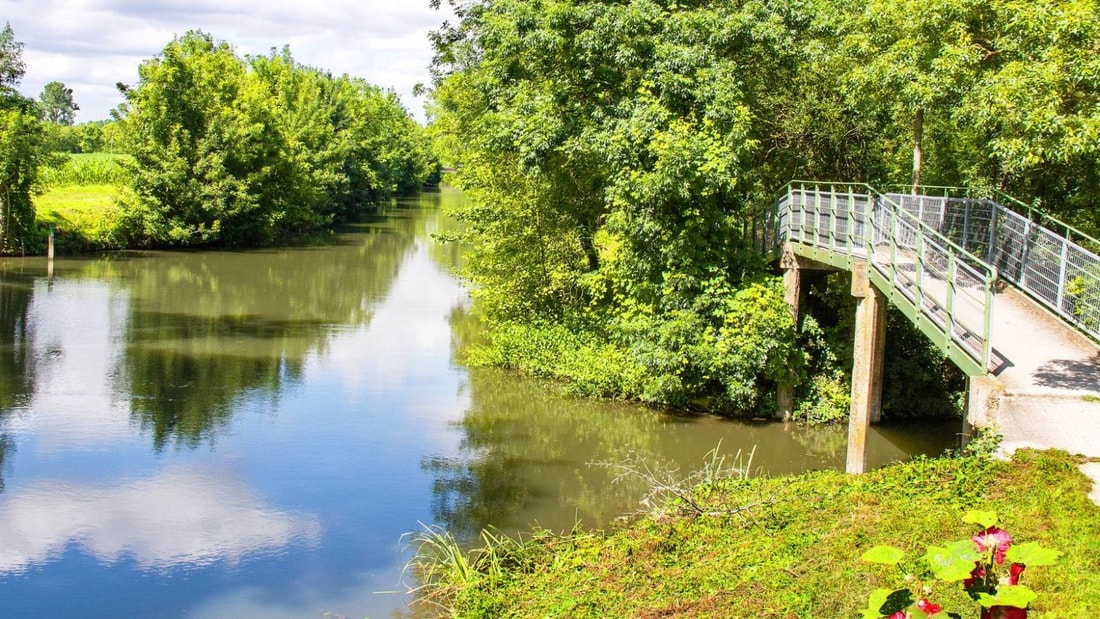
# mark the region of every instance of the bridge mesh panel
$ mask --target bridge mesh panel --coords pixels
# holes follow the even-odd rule
[[[1100,257],[1062,235],[988,199],[980,199],[900,194],[888,194],[907,213],[932,227],[956,244],[997,268],[1000,278],[1016,285],[1069,322],[1096,338],[1100,338]]]

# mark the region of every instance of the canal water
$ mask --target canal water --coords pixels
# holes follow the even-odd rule
[[[466,540],[487,524],[512,532],[535,524],[554,529],[609,526],[616,517],[636,509],[643,490],[635,484],[612,484],[613,472],[592,464],[634,454],[660,466],[692,469],[718,444],[725,453],[756,450],[752,464],[758,475],[843,467],[845,431],[664,414],[632,405],[562,399],[545,384],[500,372],[468,369],[455,361],[455,344],[472,336],[465,293],[450,273],[460,254],[432,237],[452,225],[439,209],[462,196],[447,188],[396,202],[371,221],[342,229],[321,245],[250,251],[131,252],[57,261],[50,279],[43,259],[0,259],[0,600],[3,616],[214,618],[386,617],[406,615],[402,568],[411,555],[402,535],[428,525],[445,526]],[[954,425],[923,424],[917,427],[877,427],[870,438],[870,461],[877,466],[916,453],[938,453],[954,442]]]

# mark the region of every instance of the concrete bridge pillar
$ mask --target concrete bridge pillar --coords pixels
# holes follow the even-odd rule
[[[801,330],[801,311],[804,295],[802,276],[802,269],[798,256],[791,252],[789,247],[785,247],[781,261],[781,265],[784,270],[784,282],[785,300],[790,309],[796,333]],[[791,421],[795,406],[794,389],[795,378],[792,372],[785,382],[779,383],[777,391],[777,414],[785,421]]]
[[[850,473],[863,473],[866,468],[866,445],[870,423],[880,421],[885,338],[886,299],[869,281],[866,263],[854,263],[852,271],[852,294],[857,300],[851,393],[851,406],[846,470]]]

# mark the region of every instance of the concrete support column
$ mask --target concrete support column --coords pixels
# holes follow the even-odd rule
[[[852,277],[852,295],[857,298],[853,360],[850,420],[846,471],[850,473],[863,473],[866,469],[866,445],[870,422],[879,420],[881,413],[881,399],[885,337],[885,298],[869,281],[866,263],[853,264]]]
[[[800,330],[801,320],[801,308],[803,299],[802,276],[802,270],[798,258],[789,248],[785,248],[781,261],[781,265],[784,270],[784,298],[790,309],[796,331]],[[794,375],[790,374],[787,381],[779,383],[777,391],[777,414],[785,421],[791,421],[795,405],[794,392]]]
[[[966,418],[963,425],[962,442],[964,448],[977,428],[987,427],[997,425],[998,421],[998,414],[1004,392],[1004,386],[996,377],[988,376],[974,376],[968,377],[967,404]]]

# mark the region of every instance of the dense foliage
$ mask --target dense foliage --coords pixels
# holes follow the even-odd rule
[[[742,232],[744,224],[792,177],[896,184],[961,184],[1003,189],[1093,230],[1099,228],[1097,171],[1100,165],[1100,13],[1094,0],[1036,3],[996,0],[737,2],[471,0],[452,3],[460,20],[435,32],[433,133],[472,201],[461,214],[467,226],[463,237],[474,245],[466,274],[478,285],[477,300],[493,326],[493,343],[483,359],[573,380],[580,390],[666,403],[742,409],[759,407],[764,392],[781,381],[804,381],[804,390],[835,395],[837,381],[827,375],[808,382],[802,367],[824,365],[800,349],[780,296]],[[606,371],[610,381],[589,387],[587,374]]]
[[[25,250],[28,240],[33,243],[35,214],[31,193],[37,180],[38,169],[48,157],[38,108],[34,101],[20,95],[16,89],[24,74],[25,66],[22,60],[22,43],[15,40],[10,24],[6,24],[0,32],[0,254]]]
[[[190,32],[166,45],[161,55],[140,65],[138,85],[126,91],[128,112],[123,122],[129,151],[134,156],[133,187],[136,198],[126,206],[136,243],[178,245],[264,243],[365,211],[373,201],[424,184],[436,167],[421,129],[401,107],[395,95],[353,78],[333,76],[295,63],[288,51],[252,58],[240,58],[229,45],[201,32]]]

